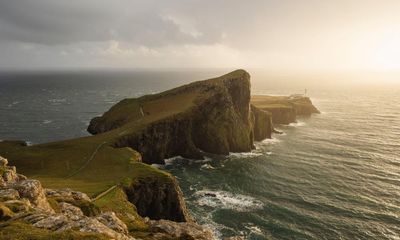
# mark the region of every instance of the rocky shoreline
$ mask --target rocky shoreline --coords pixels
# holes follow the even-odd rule
[[[1,177],[0,182],[0,226],[5,229],[4,233],[10,237],[18,231],[21,235],[20,239],[27,239],[24,232],[39,228],[36,239],[47,239],[39,237],[50,236],[59,239],[68,239],[78,236],[82,239],[214,239],[212,233],[195,223],[186,208],[184,199],[177,180],[168,173],[154,168],[147,164],[164,164],[164,159],[176,156],[194,159],[202,159],[206,153],[226,155],[232,152],[247,152],[254,149],[254,142],[273,137],[275,124],[288,124],[296,121],[297,115],[309,116],[318,111],[308,97],[300,96],[279,97],[267,96],[251,96],[250,87],[250,76],[245,70],[238,70],[217,78],[196,82],[161,93],[133,99],[122,100],[100,117],[93,118],[87,130],[94,136],[26,147],[21,141],[8,141],[0,142],[0,155],[6,157],[29,177],[37,176],[40,181],[30,179],[17,173],[15,167],[9,167],[6,158],[0,158]],[[9,203],[18,203],[21,207],[16,209]]]

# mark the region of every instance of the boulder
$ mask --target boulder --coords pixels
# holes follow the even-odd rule
[[[59,229],[64,227],[70,223],[70,221],[67,216],[66,216],[62,214],[57,214],[55,215],[51,215],[47,217],[40,220],[33,224],[33,226],[40,228],[46,229],[50,230],[55,231]]]
[[[0,167],[4,167],[7,166],[8,162],[9,161],[5,158],[0,156]]]
[[[17,213],[22,212],[26,212],[31,210],[32,208],[32,206],[29,200],[25,199],[21,199],[17,200],[9,200],[2,203],[14,212]]]
[[[17,173],[13,170],[11,169],[8,169],[4,170],[4,171],[2,175],[2,179],[3,177],[4,182],[9,183],[14,183],[18,181],[19,180],[18,177]]]
[[[62,214],[63,214],[68,218],[72,220],[78,220],[84,216],[84,215],[81,209],[71,204],[63,202],[62,202],[60,203],[59,204],[60,210]]]
[[[197,224],[193,223],[180,223],[167,220],[161,220],[155,221],[151,220],[149,223],[149,227],[151,232],[155,233],[155,239],[165,239],[165,235],[172,238],[181,239],[209,240],[216,239],[211,231],[211,230],[205,228]]]
[[[46,212],[54,213],[54,211],[51,207],[46,198],[44,190],[41,185],[41,184],[38,180],[34,180],[28,179],[30,180],[24,180],[16,183],[11,187],[18,191],[21,198],[25,198],[29,200],[32,205],[38,209],[39,209]]]
[[[3,201],[14,200],[18,200],[20,197],[18,191],[14,190],[16,189],[7,188],[5,189],[0,189],[0,201],[5,202]]]
[[[115,231],[123,234],[127,234],[129,233],[126,224],[119,219],[114,212],[105,212],[96,217],[96,219],[108,227]]]
[[[52,189],[45,189],[45,193],[47,197],[50,197],[58,199],[62,201],[90,201],[90,198],[85,193],[74,191],[70,189],[56,189],[58,190]]]
[[[14,214],[8,207],[1,203],[0,204],[0,221],[5,221],[11,219]]]

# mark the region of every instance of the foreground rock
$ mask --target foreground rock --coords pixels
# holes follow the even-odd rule
[[[14,221],[23,221],[30,224],[35,227],[48,230],[59,232],[70,230],[85,232],[96,233],[107,236],[111,238],[125,240],[133,240],[134,238],[129,235],[126,225],[111,212],[103,213],[95,217],[89,217],[85,216],[80,208],[64,201],[79,200],[91,201],[85,194],[77,192],[65,190],[56,191],[58,190],[43,189],[40,182],[36,180],[27,179],[21,175],[17,174],[15,167],[11,167],[7,166],[8,162],[5,158],[0,157],[0,169],[2,173],[1,178],[3,183],[0,189],[0,221],[8,221],[5,223],[11,223]],[[47,197],[56,197],[61,201],[56,203],[58,209],[58,213],[51,207]]]
[[[39,181],[26,178],[22,175],[17,174],[15,167],[8,167],[8,161],[0,156],[0,165],[2,184],[0,188],[0,228],[12,226],[27,226],[45,231],[40,239],[44,239],[46,235],[55,239],[79,239],[72,236],[81,236],[80,233],[92,234],[87,239],[105,239],[132,240],[136,239],[128,229],[127,225],[119,218],[115,212],[109,211],[101,212],[86,194],[68,189],[44,189]],[[150,193],[154,190],[151,185],[136,185],[138,193],[130,193],[140,197],[137,203],[146,202],[145,196],[153,205],[139,205],[144,215],[152,213],[158,219],[172,215],[176,217],[175,221],[190,221],[178,223],[166,220],[152,220],[146,222],[147,226],[145,231],[138,235],[149,236],[153,239],[192,239],[196,240],[215,239],[211,232],[191,221],[185,207],[181,208],[181,203],[185,206],[181,196],[176,195],[168,188],[168,184],[155,188],[164,191],[160,193]],[[18,230],[23,236],[29,236],[30,232],[22,232]],[[10,239],[18,239],[17,235],[11,235]],[[161,202],[166,200],[171,201],[170,205]],[[171,208],[163,209],[164,206],[175,206]],[[38,239],[30,235],[29,239]],[[180,192],[179,188],[174,190]]]
[[[154,233],[153,238],[156,239],[165,239],[166,236],[170,237],[174,239],[191,239],[206,240],[210,240],[214,239],[213,233],[209,230],[203,228],[196,224],[192,223],[179,223],[171,221],[165,220],[160,220],[158,221],[150,221],[149,224],[151,233]]]

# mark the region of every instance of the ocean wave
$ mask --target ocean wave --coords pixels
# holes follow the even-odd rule
[[[223,191],[200,190],[202,191],[196,191],[195,195],[197,198],[197,203],[201,206],[207,206],[215,208],[224,209],[228,209],[235,210],[241,212],[251,211],[253,210],[262,209],[264,205],[261,201],[249,196],[238,194],[234,194],[229,192]]]
[[[166,159],[164,159],[165,165],[171,165],[176,161],[180,159],[182,159],[182,157],[180,156],[175,156],[177,157],[173,157]]]
[[[281,142],[281,140],[277,138],[272,138],[270,139],[265,139],[260,143],[275,144]]]
[[[204,164],[200,167],[200,169],[205,170],[210,170],[215,169],[213,166],[208,163]]]
[[[48,124],[53,122],[53,120],[43,120],[42,124]]]
[[[229,153],[229,157],[240,158],[252,158],[264,155],[260,152],[256,151],[252,151],[250,152],[233,153]]]
[[[294,127],[301,127],[306,125],[306,123],[301,121],[298,121],[294,123],[291,123],[287,126]]]
[[[60,103],[68,101],[64,98],[62,99],[49,99],[48,102],[55,103]]]
[[[60,105],[67,102],[67,99],[63,98],[64,99],[48,99],[48,103],[49,102],[53,105]]]
[[[10,108],[20,103],[20,101],[15,101],[7,105],[9,108]]]

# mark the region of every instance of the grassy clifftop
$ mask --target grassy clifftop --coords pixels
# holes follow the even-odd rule
[[[95,118],[88,130],[97,134],[93,136],[29,146],[20,141],[0,141],[0,155],[8,158],[11,164],[17,166],[20,172],[31,178],[40,180],[44,187],[53,189],[68,188],[88,194],[100,209],[114,211],[127,225],[133,233],[145,238],[150,234],[147,230],[148,225],[138,214],[156,219],[169,219],[175,221],[190,221],[179,187],[174,177],[142,162],[160,162],[167,157],[179,155],[202,158],[201,152],[205,151],[225,154],[231,151],[248,151],[252,148],[253,138],[253,128],[249,105],[250,97],[250,88],[249,73],[239,70],[217,78],[196,82],[161,93],[134,99],[126,99],[117,104],[100,118]],[[17,224],[10,231],[31,227]]]

